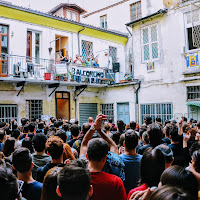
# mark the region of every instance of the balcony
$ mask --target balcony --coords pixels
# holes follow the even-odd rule
[[[78,65],[76,64],[46,59],[38,59],[31,57],[27,57],[15,55],[5,54],[0,54],[0,81],[11,82],[19,82],[24,81],[28,83],[34,83],[50,85],[51,84],[58,83],[62,85],[69,85],[73,86],[86,85],[93,87],[103,87],[107,84],[111,84],[115,83],[115,74],[110,72],[110,70],[106,68],[87,68],[82,65]]]

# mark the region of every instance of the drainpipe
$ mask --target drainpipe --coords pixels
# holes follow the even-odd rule
[[[129,39],[131,36],[131,46],[132,60],[131,64],[132,62],[132,78],[134,78],[134,59],[133,52],[134,54],[133,47],[133,35],[130,30],[129,30],[127,25],[126,24],[126,28],[130,35]]]
[[[78,51],[80,57],[80,40],[79,33],[83,31],[85,28],[84,26],[82,29],[78,31]]]
[[[138,84],[138,88],[136,90],[136,94],[135,107],[135,114],[136,122],[139,122],[139,100],[138,93],[141,86],[141,81],[139,81]]]

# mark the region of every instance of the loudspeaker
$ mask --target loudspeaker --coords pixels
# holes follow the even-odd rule
[[[120,64],[118,63],[113,63],[113,72],[115,73],[120,71]]]

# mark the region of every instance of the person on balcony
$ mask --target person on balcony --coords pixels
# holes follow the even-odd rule
[[[95,68],[99,68],[99,65],[97,57],[93,63],[93,67]]]
[[[90,68],[92,67],[92,58],[89,56],[87,56],[87,59],[85,61],[85,67]]]
[[[79,64],[77,65],[82,65],[83,63],[83,61],[79,55],[77,53],[76,58],[74,61],[74,63]]]
[[[72,61],[72,58],[69,58],[68,54],[67,56],[63,56],[62,53],[59,53],[56,59],[56,61],[59,61],[64,62],[62,61],[69,63],[73,62]]]

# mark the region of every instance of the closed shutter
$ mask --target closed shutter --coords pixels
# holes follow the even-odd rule
[[[119,119],[123,120],[125,124],[131,123],[130,122],[130,116],[129,107],[129,103],[118,103],[117,106],[117,119]]]
[[[80,103],[79,106],[79,120],[81,125],[86,122],[88,122],[88,118],[91,117],[93,117],[94,121],[96,119],[97,113],[97,104],[93,103]]]

